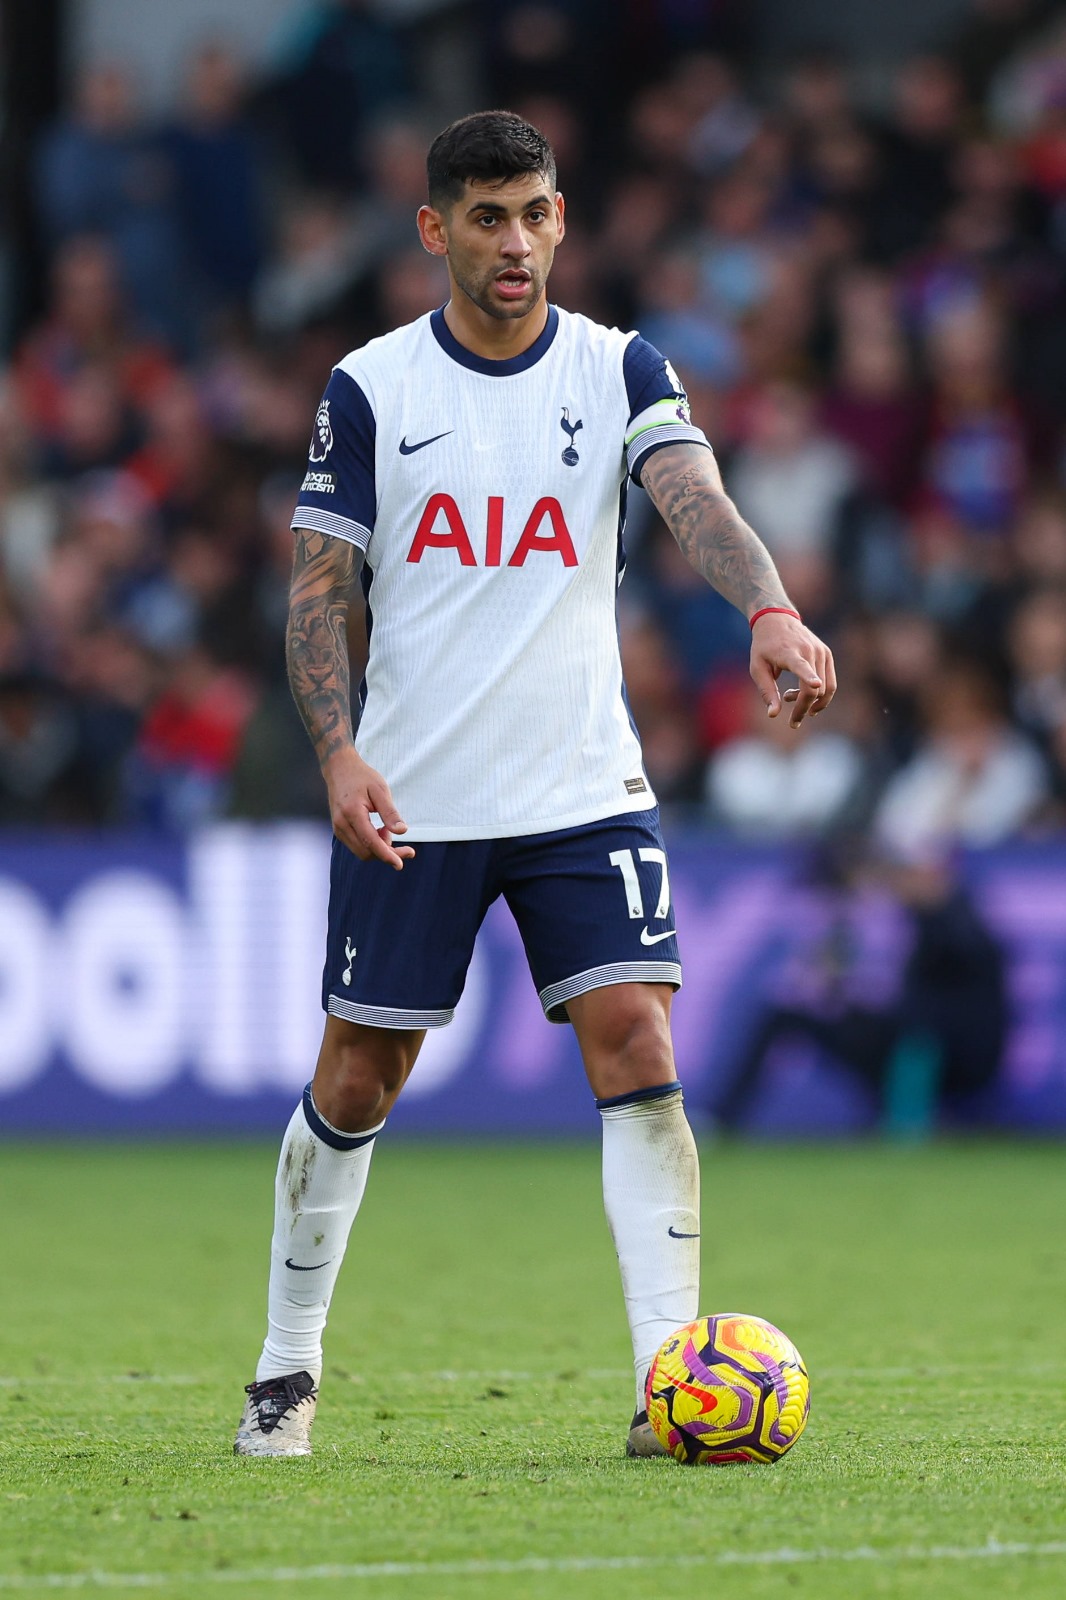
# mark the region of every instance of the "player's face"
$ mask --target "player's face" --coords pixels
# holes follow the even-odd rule
[[[562,196],[552,191],[541,175],[529,174],[500,186],[468,182],[463,196],[445,211],[428,213],[438,221],[437,240],[447,258],[450,274],[457,288],[485,314],[500,321],[525,317],[541,302],[556,247],[564,232]]]

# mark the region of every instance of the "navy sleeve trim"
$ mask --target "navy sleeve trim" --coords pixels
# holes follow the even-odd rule
[[[372,530],[358,523],[312,506],[297,506],[290,526],[294,530],[301,529],[315,531],[327,536],[340,538],[352,543],[365,553],[371,537]]]
[[[375,460],[376,456],[376,418],[366,394],[351,375],[339,367],[333,371],[317,411],[308,455],[308,469],[299,492],[292,525],[313,528],[353,540],[364,549],[374,528],[376,512]]]

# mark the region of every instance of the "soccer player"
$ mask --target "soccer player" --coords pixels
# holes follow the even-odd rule
[[[323,1000],[327,1021],[314,1075],[285,1133],[278,1167],[265,1342],[236,1437],[238,1455],[309,1455],[327,1312],[377,1140],[430,1029],[451,1021],[485,909],[502,894],[517,920],[546,1017],[573,1025],[602,1121],[603,1201],[618,1258],[633,1346],[637,1402],[626,1445],[632,1456],[661,1453],[643,1410],[643,1378],[661,1341],[698,1314],[699,1172],[671,1049],[669,1006],[682,977],[659,817],[625,699],[615,622],[627,479],[642,483],[691,563],[752,621],[751,671],[772,717],[785,709],[793,728],[828,704],[836,687],[831,654],[795,614],[766,550],[725,494],[714,457],[669,363],[639,336],[605,328],[547,303],[546,283],[565,220],[552,149],[537,130],[509,111],[465,116],[438,135],[428,154],[428,201],[417,218],[423,248],[448,264],[449,304],[347,355],[333,371],[315,419],[307,474],[297,503],[287,651],[290,685],[324,772],[334,832]],[[365,593],[370,644],[356,745],[350,703],[346,619],[356,582]],[[799,683],[782,694],[777,678],[787,670]]]

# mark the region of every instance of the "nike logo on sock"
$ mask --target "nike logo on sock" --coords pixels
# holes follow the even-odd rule
[[[646,925],[641,932],[641,943],[646,946],[650,946],[658,943],[673,936],[675,932],[673,928],[660,933],[654,934],[650,934]]]
[[[691,1239],[700,1237],[700,1233],[689,1233],[675,1231],[671,1225],[668,1229],[668,1235],[675,1239]]]
[[[308,1266],[304,1266],[293,1262],[291,1258],[287,1258],[285,1264],[288,1269],[299,1271],[309,1271],[318,1270],[322,1267],[329,1264],[329,1261]]]

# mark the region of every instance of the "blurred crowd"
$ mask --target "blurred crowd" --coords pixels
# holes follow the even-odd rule
[[[465,72],[477,96],[453,112],[504,103],[529,116],[553,141],[569,212],[550,288],[560,305],[645,334],[680,371],[739,508],[766,541],[803,616],[834,645],[843,687],[831,711],[798,734],[769,721],[747,678],[747,625],[688,568],[642,493],[631,495],[620,631],[628,689],[653,783],[668,812],[765,840],[864,830],[906,859],[947,841],[978,845],[1064,826],[1066,796],[1066,20],[1045,0],[976,0],[938,50],[870,76],[824,49],[777,63],[760,54],[739,5],[467,4]],[[284,681],[283,645],[293,510],[317,402],[333,363],[355,345],[444,301],[442,268],[418,249],[414,225],[438,100],[426,36],[362,0],[303,6],[270,71],[253,76],[231,49],[207,39],[187,63],[182,98],[163,123],[146,112],[121,61],[85,69],[32,152],[36,242],[47,268],[37,304],[19,318],[0,372],[0,822],[186,828],[219,816],[322,816],[323,788]],[[366,644],[358,615],[350,636],[357,669]]]

